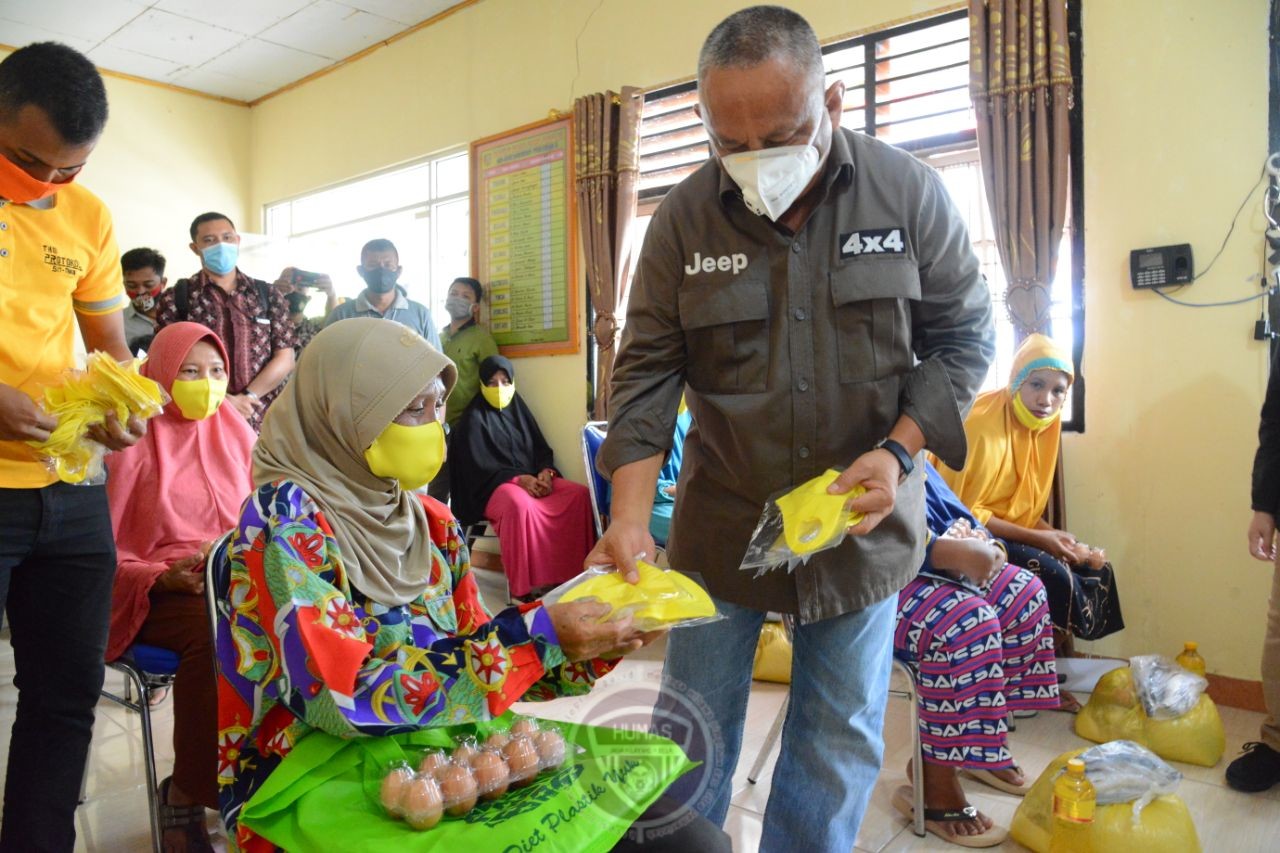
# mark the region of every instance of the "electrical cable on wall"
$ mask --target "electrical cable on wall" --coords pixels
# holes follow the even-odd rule
[[[1263,202],[1264,215],[1269,224],[1266,236],[1271,248],[1276,250],[1267,262],[1273,264],[1280,260],[1280,223],[1273,217],[1273,211],[1280,200],[1280,151],[1269,156],[1264,163],[1258,179],[1250,188],[1242,200],[1218,249],[1205,268],[1192,277],[1191,281],[1174,288],[1174,292],[1202,278],[1210,271],[1225,249],[1234,231],[1240,216],[1259,187],[1266,179],[1270,178]],[[1277,283],[1251,296],[1230,300],[1202,303],[1189,302],[1175,298],[1160,288],[1151,289],[1164,300],[1183,307],[1194,308],[1214,308],[1243,304],[1267,298],[1276,294],[1280,286],[1280,272],[1277,273]],[[1259,278],[1265,282],[1266,274]]]

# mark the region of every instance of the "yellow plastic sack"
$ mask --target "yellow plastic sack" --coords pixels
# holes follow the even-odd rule
[[[107,412],[113,410],[122,425],[132,416],[147,419],[161,412],[168,399],[164,391],[155,381],[138,374],[139,359],[120,364],[106,353],[94,352],[88,356],[85,370],[70,372],[63,384],[47,387],[43,394],[43,409],[59,422],[48,439],[42,442],[26,442],[46,458],[62,482],[77,483],[97,477],[101,473],[104,448],[85,437],[90,426],[103,423]]]
[[[824,548],[835,538],[841,536],[847,527],[860,523],[865,514],[845,511],[845,503],[865,493],[865,488],[859,485],[846,494],[830,495],[826,490],[834,482],[841,472],[835,469],[830,469],[775,500],[782,515],[784,540],[793,555],[802,555]]]
[[[753,678],[757,680],[789,684],[791,680],[792,650],[792,641],[787,637],[784,627],[781,623],[768,622],[764,624],[757,645],[753,669]]]
[[[584,599],[595,599],[610,605],[613,609],[606,618],[612,620],[628,613],[632,614],[636,625],[642,630],[655,630],[715,617],[717,613],[714,603],[705,590],[691,579],[676,571],[662,569],[638,559],[639,583],[629,584],[618,571],[593,569],[586,572],[566,584],[567,589],[557,596],[555,590],[543,600],[569,601]]]
[[[1143,808],[1135,825],[1132,803],[1098,805],[1092,830],[1092,853],[1200,853],[1201,848],[1193,821],[1185,804],[1176,793],[1157,797]],[[1052,831],[1052,797],[1054,781],[1068,760],[1081,754],[1085,748],[1067,752],[1055,759],[1038,778],[1016,811],[1010,829],[1011,836],[1019,843],[1037,853],[1047,853]]]
[[[1159,720],[1148,717],[1139,699],[1130,668],[1122,667],[1106,674],[1099,681],[1088,703],[1075,718],[1075,732],[1082,737],[1100,743],[1121,739],[1132,740],[1146,747],[1163,759],[1211,767],[1219,762],[1225,750],[1225,730],[1216,706],[1207,694],[1203,694],[1192,709],[1174,720]]]

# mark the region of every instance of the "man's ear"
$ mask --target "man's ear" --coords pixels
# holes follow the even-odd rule
[[[202,257],[200,250],[194,242],[189,244],[190,250],[198,257]]]

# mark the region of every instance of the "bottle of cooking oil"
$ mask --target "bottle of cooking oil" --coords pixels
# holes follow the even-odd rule
[[[1190,641],[1184,643],[1184,649],[1176,658],[1176,663],[1202,677],[1206,676],[1206,664],[1204,659],[1198,651],[1198,643]]]
[[[1096,806],[1096,794],[1093,786],[1085,776],[1085,762],[1077,757],[1068,761],[1066,770],[1055,782],[1053,792],[1053,827],[1048,853],[1093,853],[1092,829]]]

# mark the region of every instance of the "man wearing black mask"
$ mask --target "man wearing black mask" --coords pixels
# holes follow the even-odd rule
[[[325,328],[341,320],[357,317],[374,317],[396,321],[416,331],[439,351],[441,346],[437,330],[427,307],[408,298],[407,291],[396,283],[402,270],[395,245],[388,239],[374,239],[365,244],[361,252],[361,262],[357,272],[367,285],[359,296],[336,307],[325,319]]]

